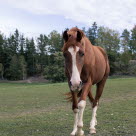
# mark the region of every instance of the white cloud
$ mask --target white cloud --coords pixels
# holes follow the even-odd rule
[[[118,30],[122,30],[125,28],[131,29],[136,23],[136,0],[104,0],[67,0],[69,1],[63,0],[6,0],[3,2],[8,2],[8,4],[15,8],[23,9],[24,10],[30,12],[34,14],[51,15],[59,15],[63,16],[67,19],[71,19],[75,21],[83,23],[89,26],[91,24],[95,21],[97,22],[99,26],[102,25]]]
[[[34,28],[36,27],[29,23],[26,24],[24,21],[22,24],[21,20],[18,20],[13,17],[3,17],[5,18],[1,19],[0,24],[0,32],[7,36],[14,32],[16,30],[14,29],[19,29],[20,32],[23,33],[25,32],[25,35],[29,37],[31,37],[33,35],[34,37],[40,34],[40,32],[39,34],[37,29],[39,28]],[[36,30],[37,31],[36,33],[32,30]]]

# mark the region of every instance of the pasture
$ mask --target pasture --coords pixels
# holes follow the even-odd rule
[[[63,94],[69,90],[67,83],[45,84],[28,84],[4,83],[0,83],[0,136],[69,136],[72,130],[73,124],[73,113],[71,109],[71,103],[67,102]],[[97,112],[97,116],[98,124],[96,127],[97,134],[96,132],[95,136],[136,136],[136,78],[118,78],[116,79],[108,79],[102,96],[100,100],[100,104]],[[87,136],[89,131],[89,125],[91,118],[91,112],[90,110],[91,106],[88,100],[87,105],[84,114],[84,126],[83,130],[85,131],[85,135]],[[95,87],[93,87],[93,92],[95,92]]]

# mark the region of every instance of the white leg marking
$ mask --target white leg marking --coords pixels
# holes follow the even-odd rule
[[[76,54],[79,50],[79,47],[76,47],[75,51],[73,47],[69,47],[68,51],[71,53],[72,59],[72,73],[71,80],[70,80],[73,86],[73,87],[79,85],[81,80],[80,77],[80,76],[76,63]],[[74,88],[73,89],[74,91]]]
[[[97,125],[96,114],[97,116],[96,112],[98,107],[97,104],[93,109],[92,115],[92,119],[90,123],[90,132],[91,134],[96,133],[95,125]]]
[[[78,119],[77,128],[78,126],[77,133],[79,135],[84,135],[84,131],[82,130],[83,126],[83,113],[86,105],[86,101],[82,100],[78,103],[79,112]]]
[[[75,136],[76,132],[77,132],[77,128],[78,116],[78,112],[79,110],[78,109],[74,109],[74,123],[73,130],[71,134],[71,136]]]

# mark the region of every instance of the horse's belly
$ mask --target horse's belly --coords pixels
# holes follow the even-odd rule
[[[99,62],[101,63],[97,64],[97,67],[95,67],[93,75],[93,84],[95,84],[101,81],[103,78],[105,74],[106,68],[106,63]]]

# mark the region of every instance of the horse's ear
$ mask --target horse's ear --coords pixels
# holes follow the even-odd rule
[[[83,36],[83,33],[81,31],[77,31],[77,41],[80,42]]]
[[[66,43],[68,41],[68,37],[67,30],[65,30],[63,34],[63,38]]]

